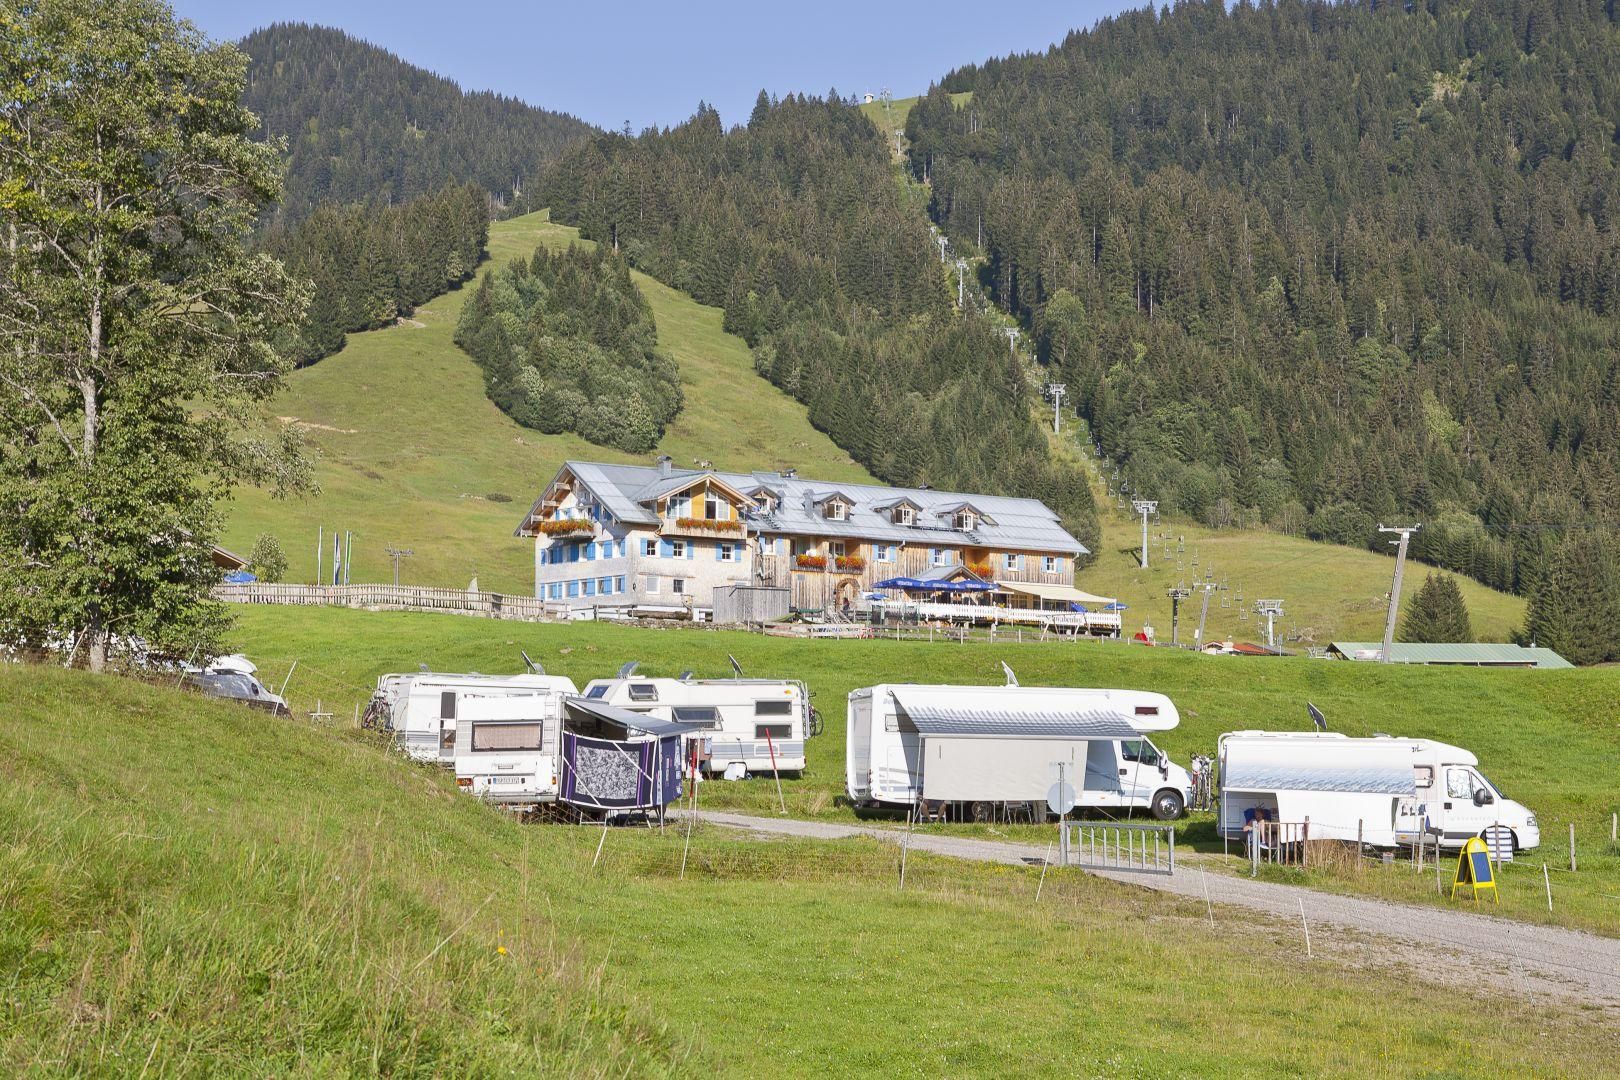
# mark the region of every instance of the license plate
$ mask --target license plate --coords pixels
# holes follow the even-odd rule
[[[528,777],[510,776],[496,776],[488,778],[489,784],[520,784],[526,781]]]

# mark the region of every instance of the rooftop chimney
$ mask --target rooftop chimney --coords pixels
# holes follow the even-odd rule
[[[657,459],[657,465],[660,477],[670,477],[672,470],[672,460],[670,456],[666,455],[660,455]]]

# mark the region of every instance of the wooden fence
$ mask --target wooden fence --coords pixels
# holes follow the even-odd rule
[[[530,621],[549,621],[544,602],[536,597],[452,589],[373,584],[323,585],[245,583],[218,585],[214,591],[215,597],[229,603],[334,606],[371,610],[405,610],[461,614],[490,618]]]

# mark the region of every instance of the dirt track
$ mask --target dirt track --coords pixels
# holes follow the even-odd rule
[[[1123,883],[1197,899],[1207,896],[1215,904],[1242,908],[1298,923],[1301,902],[1310,925],[1338,927],[1423,948],[1427,961],[1412,968],[1449,983],[1460,973],[1504,973],[1520,991],[1620,1009],[1620,940],[1467,912],[1340,896],[1300,887],[1203,872],[1183,861],[1173,876],[1099,870],[1087,871]],[[807,838],[834,839],[863,835],[899,843],[898,830],[708,811],[701,812],[703,822]],[[1048,852],[1027,844],[931,834],[912,834],[912,848],[951,857],[980,861],[1038,865]],[[1436,947],[1458,957],[1461,967],[1432,956]]]

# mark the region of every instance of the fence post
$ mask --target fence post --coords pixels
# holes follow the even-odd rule
[[[1364,825],[1364,819],[1358,819],[1357,850],[1357,868],[1359,873],[1362,867],[1363,851]]]
[[[1575,843],[1575,826],[1572,821],[1569,826],[1569,855],[1570,871],[1574,873],[1577,869],[1577,865]]]
[[[1169,870],[1172,877],[1175,871],[1175,850],[1176,836],[1174,828],[1170,827],[1168,837],[1168,850]]]
[[[908,812],[906,833],[903,838],[902,847],[902,857],[900,871],[899,890],[903,891],[905,884],[908,854],[913,818],[916,812],[914,808]]]
[[[1310,819],[1307,815],[1303,821],[1300,860],[1301,869],[1308,869],[1308,859],[1309,829]]]

